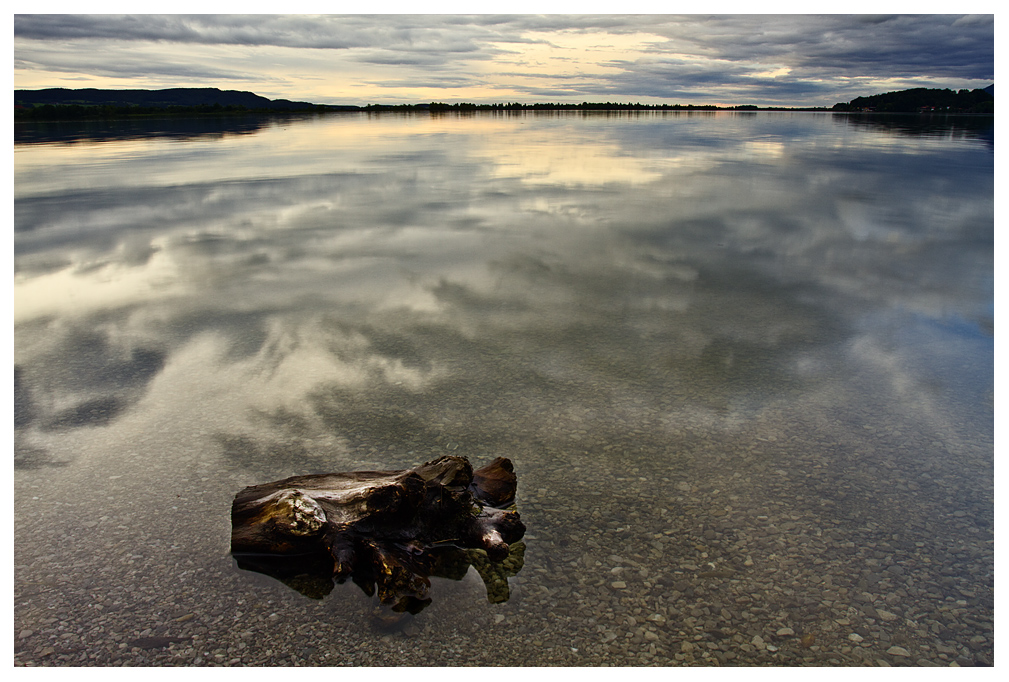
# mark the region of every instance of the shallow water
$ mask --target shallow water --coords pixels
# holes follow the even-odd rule
[[[824,114],[596,114],[345,115],[316,118],[20,127],[15,130],[14,393],[15,663],[38,665],[983,665],[993,663],[993,127],[983,118],[860,117]],[[465,455],[478,465],[500,455],[515,462],[527,551],[506,603],[490,604],[475,570],[460,581],[434,579],[431,607],[394,624],[352,583],[314,601],[270,578],[238,569],[228,554],[231,500],[242,487],[298,474],[410,467],[445,453]]]

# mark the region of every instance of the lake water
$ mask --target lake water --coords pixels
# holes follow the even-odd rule
[[[38,665],[986,665],[994,660],[993,291],[993,119],[868,117],[812,113],[545,113],[458,115],[347,114],[324,117],[16,126],[14,154],[14,662]],[[490,604],[479,576],[433,580],[431,606],[395,622],[351,582],[316,601],[265,575],[238,569],[229,553],[231,500],[241,488],[298,474],[409,467],[444,454],[466,455],[476,466],[502,455],[515,462],[527,549],[507,603]]]

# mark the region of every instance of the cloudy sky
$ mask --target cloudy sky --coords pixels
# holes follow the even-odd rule
[[[749,15],[569,14],[574,7],[603,12],[598,3],[536,3],[551,14],[206,15],[115,15],[19,14],[14,17],[14,88],[128,88],[209,87],[251,91],[264,96],[334,104],[442,102],[568,102],[595,101],[787,106],[828,106],[863,95],[915,87],[977,88],[992,84],[994,76],[994,15]],[[632,2],[620,7],[636,11],[677,6]],[[424,11],[448,11],[460,8],[436,3],[423,6]],[[520,2],[505,5],[512,12],[532,11]],[[369,10],[390,10],[390,3],[369,3]],[[419,6],[398,4],[398,8],[415,11]],[[499,10],[502,3],[491,3],[486,9]]]

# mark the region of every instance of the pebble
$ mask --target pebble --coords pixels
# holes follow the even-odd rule
[[[897,646],[891,646],[887,651],[888,654],[901,657],[909,657],[910,655],[909,651],[903,647]]]

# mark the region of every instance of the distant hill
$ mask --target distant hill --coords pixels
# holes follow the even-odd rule
[[[83,119],[162,115],[166,113],[185,114],[301,111],[348,111],[415,110],[437,111],[539,109],[615,110],[620,109],[693,110],[758,109],[752,106],[729,107],[682,105],[657,105],[598,103],[564,104],[461,104],[370,105],[363,107],[348,105],[322,105],[283,99],[272,100],[246,91],[222,90],[215,88],[178,88],[154,90],[132,89],[123,90],[50,88],[37,90],[14,90],[15,120]],[[993,85],[983,89],[961,90],[919,88],[855,98],[851,102],[834,104],[833,111],[898,113],[931,111],[947,113],[994,113]],[[826,110],[816,107],[801,110]]]
[[[235,106],[250,109],[284,109],[291,110],[315,108],[319,105],[282,99],[272,100],[246,91],[223,91],[217,88],[179,88],[155,90],[125,90],[52,88],[39,90],[15,90],[14,96],[15,104],[24,106],[57,105],[164,107],[177,106]]]
[[[962,90],[917,88],[856,98],[846,103],[838,103],[831,109],[837,111],[895,113],[941,112],[946,113],[994,113],[993,84],[986,89]]]

